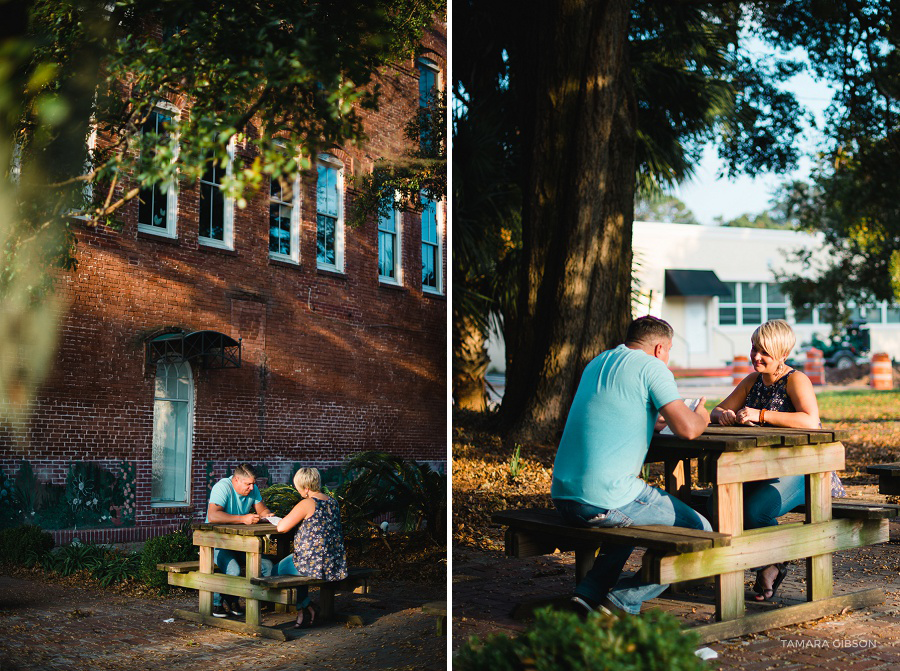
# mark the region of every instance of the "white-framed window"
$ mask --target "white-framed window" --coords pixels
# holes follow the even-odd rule
[[[438,203],[422,194],[421,199],[422,206],[421,221],[422,249],[422,284],[423,290],[432,293],[442,293],[442,248],[439,221],[439,212]]]
[[[385,214],[380,214],[378,222],[378,267],[379,281],[398,285],[402,283],[401,229],[401,212],[397,207],[395,202],[391,202],[389,211]]]
[[[283,178],[272,178],[270,182],[269,217],[269,257],[275,259],[299,264],[300,210],[298,201],[300,180],[298,175],[294,180]]]
[[[157,364],[155,383],[151,483],[151,503],[161,505],[188,504],[190,496],[190,473],[192,437],[193,397],[193,381],[190,365],[186,362]]]
[[[343,165],[333,156],[321,155],[317,163],[316,211],[317,215],[317,267],[343,272],[344,232],[343,194],[344,188]]]
[[[439,87],[439,68],[435,62],[426,58],[419,58],[417,63],[419,75],[419,107],[427,107],[430,103]]]
[[[419,78],[419,108],[427,108],[432,102],[437,92],[440,88],[439,71],[437,64],[432,60],[425,58],[419,58],[417,63]],[[424,128],[420,130],[420,146],[423,150],[427,150],[430,141],[427,130]]]
[[[786,319],[789,306],[788,300],[778,284],[774,283],[754,282],[724,282],[730,291],[730,295],[718,298],[719,325],[758,325],[770,319]]]
[[[177,183],[158,183],[151,186],[143,186],[139,193],[138,230],[171,238],[177,237],[176,225],[177,219]],[[168,106],[160,106],[152,111],[142,127],[142,134],[155,133],[162,140],[168,136],[170,124],[176,115],[175,109]]]
[[[221,161],[212,159],[207,161],[204,173],[200,180],[199,227],[199,242],[204,245],[226,249],[233,249],[233,234],[234,200],[225,196],[221,186],[222,178],[232,173],[234,157],[233,141],[228,144],[228,159],[224,166]]]

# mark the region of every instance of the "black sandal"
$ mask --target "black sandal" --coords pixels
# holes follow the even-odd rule
[[[757,572],[757,579],[753,589],[758,595],[754,598],[758,602],[764,602],[773,600],[781,584],[789,572],[789,567],[787,564],[777,563],[773,565],[777,568],[778,573],[773,582],[771,588],[766,589],[761,586],[760,579],[762,571],[764,571],[766,567]]]

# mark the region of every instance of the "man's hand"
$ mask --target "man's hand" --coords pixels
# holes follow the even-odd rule
[[[252,525],[258,523],[260,518],[258,514],[254,513],[249,513],[240,517],[241,523],[248,525]]]
[[[660,411],[664,419],[675,435],[690,440],[696,438],[702,434],[709,422],[709,414],[705,407],[705,397],[701,397],[694,412],[680,399],[671,402],[662,407]]]
[[[710,416],[708,411],[705,406],[706,401],[706,397],[704,396],[699,399],[695,412],[702,419],[704,426],[708,425],[710,422]]]

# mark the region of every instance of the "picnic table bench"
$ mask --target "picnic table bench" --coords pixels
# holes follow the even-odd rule
[[[900,462],[868,465],[865,470],[869,473],[878,475],[879,493],[887,495],[900,495]]]
[[[548,509],[520,509],[499,512],[492,515],[492,520],[507,527],[505,534],[505,549],[507,556],[520,558],[553,553],[557,548],[561,551],[574,551],[576,556],[575,579],[577,585],[591,567],[600,547],[607,543],[643,547],[653,551],[653,556],[694,552],[709,548],[729,545],[732,539],[728,534],[661,525],[647,525],[613,528],[584,528],[567,525],[556,510]]]
[[[288,640],[288,632],[282,627],[263,626],[260,622],[260,602],[267,602],[289,606],[296,604],[298,586],[319,587],[320,618],[329,619],[335,617],[334,598],[338,590],[368,593],[368,579],[377,572],[369,568],[351,568],[346,579],[332,582],[301,576],[288,575],[263,577],[260,570],[262,555],[271,554],[275,563],[290,552],[290,533],[278,534],[274,525],[266,523],[251,525],[194,523],[193,543],[200,547],[200,559],[196,561],[157,564],[157,569],[167,571],[169,584],[198,590],[199,606],[197,612],[179,609],[174,612],[177,617],[238,632],[256,634],[278,640]],[[214,592],[246,599],[245,622],[212,616],[212,596]],[[246,552],[245,576],[231,576],[217,571],[213,561],[214,547]]]
[[[705,643],[822,617],[845,609],[873,605],[884,600],[883,590],[877,587],[838,596],[833,593],[832,552],[889,541],[888,519],[897,515],[897,507],[865,503],[833,503],[830,491],[830,471],[844,469],[844,432],[832,430],[781,429],[776,427],[710,426],[699,439],[691,440],[655,433],[651,442],[647,462],[663,462],[665,489],[690,505],[692,497],[691,462],[696,458],[701,479],[712,483],[712,522],[720,536],[699,538],[700,532],[671,527],[654,528],[584,529],[565,527],[553,511],[506,511],[493,515],[494,522],[508,525],[506,551],[511,556],[527,556],[560,550],[576,550],[576,579],[590,567],[598,547],[605,541],[647,548],[641,570],[645,581],[667,584],[716,578],[715,623],[693,628]],[[805,522],[748,530],[743,529],[743,483],[794,475],[804,475],[806,482]],[[797,559],[806,559],[807,602],[745,615],[744,570]]]

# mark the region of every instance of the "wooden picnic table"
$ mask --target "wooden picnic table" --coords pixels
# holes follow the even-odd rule
[[[272,631],[260,624],[260,605],[262,601],[290,605],[294,605],[296,596],[293,589],[273,588],[255,583],[261,578],[261,560],[266,554],[275,564],[290,551],[291,532],[279,534],[275,526],[269,523],[259,523],[254,525],[193,523],[193,543],[199,547],[199,570],[182,573],[171,572],[168,580],[172,584],[197,589],[199,593],[199,612],[177,610],[176,614],[181,617],[206,624],[248,633],[254,633],[277,638],[284,638],[281,631]],[[214,592],[245,599],[245,622],[212,616],[212,596]],[[233,576],[214,572],[214,548],[219,548],[246,553],[244,576]]]
[[[837,613],[847,607],[860,607],[881,602],[885,595],[877,588],[835,597],[832,567],[832,552],[889,541],[888,518],[855,506],[839,506],[841,517],[833,516],[830,473],[845,468],[844,431],[821,429],[814,430],[710,425],[701,437],[691,441],[658,433],[653,435],[647,462],[664,462],[665,490],[687,502],[691,495],[691,460],[697,459],[700,478],[713,484],[713,529],[732,536],[730,544],[693,552],[657,557],[643,565],[653,567],[648,579],[661,584],[716,577],[716,624],[701,627],[703,640],[718,640]],[[793,475],[803,475],[806,479],[805,522],[748,530],[743,529],[743,483]],[[745,615],[744,570],[806,558],[807,603]]]
[[[175,610],[175,616],[196,622],[240,632],[259,635],[283,641],[293,637],[292,621],[276,626],[263,626],[260,621],[260,603],[264,601],[279,604],[278,608],[296,605],[298,589],[313,587],[319,588],[319,618],[326,620],[335,618],[335,593],[339,590],[351,590],[356,593],[367,594],[369,590],[369,579],[378,572],[371,568],[349,568],[347,577],[337,582],[297,575],[261,576],[261,562],[264,554],[276,564],[290,553],[294,530],[278,533],[274,525],[265,522],[252,525],[193,523],[193,543],[199,547],[199,561],[176,562],[157,564],[158,569],[167,571],[169,584],[199,590],[199,607],[197,612],[180,609]],[[212,596],[214,592],[245,599],[245,622],[227,618],[217,618],[212,615]],[[246,553],[244,576],[233,576],[215,572],[214,555],[215,547]],[[343,616],[349,621],[359,616]]]

